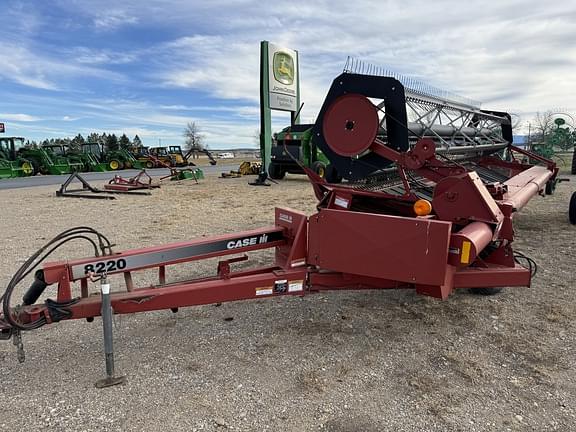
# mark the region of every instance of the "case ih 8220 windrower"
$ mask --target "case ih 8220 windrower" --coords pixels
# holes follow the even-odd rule
[[[446,299],[455,288],[493,289],[501,286],[530,286],[532,262],[513,251],[513,216],[536,194],[553,191],[558,170],[553,162],[514,146],[509,114],[482,110],[470,102],[404,86],[397,78],[345,73],[335,78],[313,129],[316,144],[347,183],[329,184],[307,169],[319,203],[317,212],[309,216],[297,211],[277,207],[275,225],[261,229],[136,250],[116,252],[103,234],[81,226],[57,236],[27,261],[13,277],[4,295],[0,326],[5,338],[12,336],[22,355],[20,332],[59,321],[103,316],[107,359],[111,357],[110,313],[122,314],[240,300],[293,295],[299,296],[326,290],[412,288],[421,294]],[[14,287],[56,248],[71,239],[88,239],[95,248],[96,257],[43,264],[19,306],[12,306]],[[166,283],[167,266],[222,256],[214,277]],[[269,266],[233,271],[230,264],[246,259],[244,252],[273,248],[276,258]],[[137,288],[132,280],[133,272],[157,267],[158,285]],[[108,275],[123,274],[126,290],[109,292]],[[47,287],[57,285],[56,298],[36,303]],[[101,280],[101,295],[89,295],[89,281]],[[111,367],[107,384],[113,383]]]

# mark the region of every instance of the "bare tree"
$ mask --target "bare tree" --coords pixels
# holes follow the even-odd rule
[[[201,133],[200,127],[194,122],[188,122],[183,134],[185,139],[185,150],[192,150],[192,155],[193,159],[199,158],[198,152],[205,150],[204,141],[204,137]]]
[[[543,143],[546,139],[546,138],[552,131],[555,126],[554,121],[554,112],[549,110],[544,112],[537,112],[536,116],[530,124],[531,128],[530,139],[531,143]]]

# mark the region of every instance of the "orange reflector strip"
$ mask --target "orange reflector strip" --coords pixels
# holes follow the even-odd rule
[[[413,206],[414,213],[418,216],[425,216],[429,215],[432,211],[432,206],[430,202],[424,199],[420,199],[415,202]]]

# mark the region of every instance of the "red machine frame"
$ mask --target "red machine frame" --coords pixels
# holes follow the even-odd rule
[[[43,320],[47,323],[63,319],[92,318],[101,314],[101,296],[89,294],[88,282],[113,274],[123,274],[126,290],[111,293],[113,313],[122,314],[230,301],[292,295],[304,295],[325,290],[411,288],[422,294],[445,300],[455,288],[482,288],[530,285],[531,271],[517,263],[512,249],[513,233],[512,221],[514,213],[557,178],[558,169],[553,162],[509,144],[507,149],[510,161],[488,156],[475,160],[475,166],[498,171],[508,180],[500,182],[484,182],[476,172],[454,162],[438,158],[434,141],[424,138],[408,149],[384,143],[377,138],[378,120],[376,109],[365,95],[343,92],[338,78],[332,86],[345,95],[328,97],[314,130],[337,158],[369,153],[371,157],[393,162],[402,184],[403,193],[365,190],[349,184],[328,184],[310,170],[306,170],[319,201],[318,212],[309,217],[298,211],[276,208],[275,226],[244,232],[112,254],[101,257],[44,264],[43,281],[47,285],[58,284],[56,303],[70,313],[53,315],[49,304],[21,306],[12,310],[12,316],[23,324]],[[219,262],[216,276],[178,282],[167,282],[167,267],[191,261],[237,255]],[[413,174],[434,187],[431,202],[432,213],[421,216],[414,215],[413,205],[420,198],[409,180]],[[275,248],[275,260],[271,265],[233,272],[232,263],[247,260],[245,252]],[[135,271],[158,268],[158,285],[136,288],[132,276]],[[389,80],[391,95],[398,98],[397,105],[402,106],[403,98],[398,91],[399,82]],[[525,164],[516,159],[515,154],[537,161],[543,165]],[[401,141],[408,139],[407,131],[396,129]],[[75,281],[80,283],[79,298],[72,293]],[[9,323],[0,320],[0,330],[10,331]],[[362,208],[362,202],[371,202],[371,208]],[[400,113],[390,102],[390,112]],[[388,127],[389,139],[395,129]]]
[[[44,282],[58,285],[57,303],[67,303],[73,300],[73,282],[80,282],[80,299],[69,306],[71,319],[90,318],[100,315],[100,296],[90,295],[87,282],[100,274],[123,274],[126,292],[113,292],[111,297],[114,313],[121,314],[231,301],[290,295],[303,295],[326,290],[361,289],[415,288],[418,293],[444,299],[456,288],[518,286],[530,286],[530,271],[514,262],[511,246],[513,214],[527,202],[527,198],[537,194],[558,171],[553,163],[545,160],[547,167],[524,165],[517,161],[507,162],[487,158],[482,164],[495,164],[516,173],[507,184],[490,192],[473,172],[457,171],[435,158],[431,141],[423,141],[401,158],[399,153],[379,145],[376,140],[374,149],[396,159],[400,170],[405,168],[404,160],[410,160],[411,169],[428,174],[438,182],[432,204],[443,220],[428,216],[406,217],[351,211],[347,208],[356,196],[373,194],[326,183],[309,171],[315,190],[325,204],[311,217],[297,211],[277,207],[274,226],[245,232],[122,252],[102,257],[44,264]],[[275,261],[272,265],[234,272],[230,264],[247,259],[245,255],[219,261],[216,276],[187,281],[167,283],[167,267],[190,261],[238,254],[275,247]],[[18,317],[23,324],[44,316],[48,323],[52,322],[49,308],[43,304],[20,307]],[[131,273],[150,268],[158,268],[158,285],[149,287],[135,287]],[[462,206],[476,217],[460,229]],[[480,253],[495,240],[500,246],[486,258],[481,258]],[[414,201],[413,195],[408,188],[401,200]],[[510,146],[513,153],[526,154],[524,150]]]

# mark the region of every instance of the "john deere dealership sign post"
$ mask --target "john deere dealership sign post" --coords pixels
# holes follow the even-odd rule
[[[271,118],[271,110],[278,110],[291,112],[291,123],[295,124],[299,120],[294,117],[298,110],[300,102],[298,59],[297,51],[276,45],[267,41],[261,41],[260,100],[261,122],[260,132],[260,147],[263,164],[263,170],[267,170],[270,163],[272,141]]]

